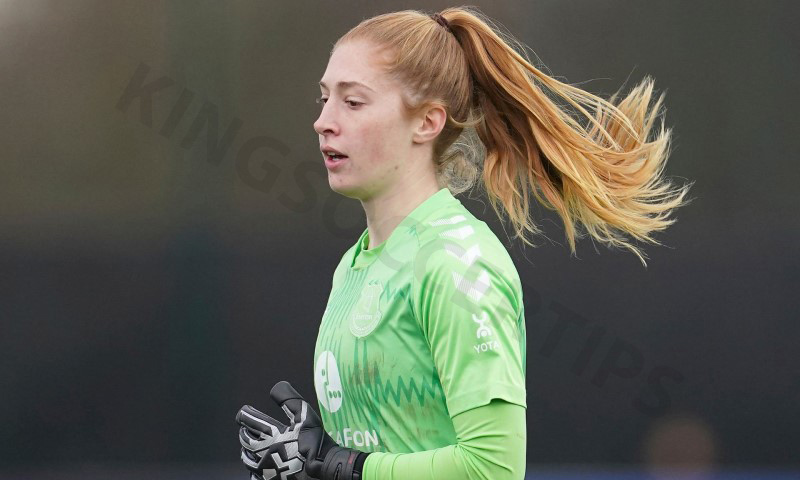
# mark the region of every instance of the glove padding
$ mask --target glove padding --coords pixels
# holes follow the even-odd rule
[[[272,388],[270,396],[283,409],[290,421],[288,426],[246,404],[237,414],[236,420],[241,426],[239,433],[242,461],[251,472],[251,479],[256,480],[305,480],[311,478],[322,480],[360,480],[360,470],[367,453],[341,447],[324,431],[320,417],[293,387],[287,381],[281,381]]]

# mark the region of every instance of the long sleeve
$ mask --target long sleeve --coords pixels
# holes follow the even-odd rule
[[[418,452],[397,454],[376,452],[367,457],[363,470],[364,480],[503,480],[519,480],[524,478],[525,471],[526,433],[526,412],[524,407],[495,398],[488,404],[465,411],[452,418],[457,436],[457,443],[436,449]]]

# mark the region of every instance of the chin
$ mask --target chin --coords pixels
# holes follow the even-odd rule
[[[356,198],[359,190],[357,186],[349,185],[339,181],[335,181],[338,179],[329,179],[329,185],[332,191],[346,197],[351,198]]]
[[[329,185],[332,191],[348,198],[362,201],[369,197],[369,192],[364,187],[357,185],[345,184],[341,182],[333,181],[329,178]]]

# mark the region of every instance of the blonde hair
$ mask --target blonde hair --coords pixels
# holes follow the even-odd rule
[[[410,115],[417,114],[437,103],[448,111],[448,121],[433,146],[438,182],[456,194],[473,187],[479,174],[488,199],[499,218],[503,218],[502,206],[520,239],[532,246],[525,233],[542,234],[530,217],[530,192],[547,209],[556,211],[562,219],[571,251],[575,255],[575,239],[585,235],[575,227],[582,225],[591,236],[605,245],[630,249],[647,267],[643,253],[626,238],[626,234],[637,240],[662,245],[650,235],[676,222],[668,217],[672,209],[682,206],[690,185],[675,188],[661,177],[670,151],[671,129],[665,129],[663,121],[653,137],[649,139],[654,122],[662,113],[663,93],[652,106],[653,82],[648,76],[617,103],[618,91],[608,101],[550,77],[532,65],[522,44],[500,30],[475,7],[448,8],[439,14],[449,23],[449,30],[425,13],[412,9],[368,18],[341,37],[333,47],[352,41],[365,39],[385,55],[384,71],[406,87],[403,100]]]

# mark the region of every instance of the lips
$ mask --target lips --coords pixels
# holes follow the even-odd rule
[[[325,153],[324,156],[326,160],[335,161],[340,161],[348,159],[349,157],[342,155],[330,155],[327,153]]]
[[[326,145],[320,148],[320,149],[326,157],[331,156],[337,156],[348,157],[344,153],[330,146]],[[333,155],[328,155],[331,154]]]
[[[326,145],[321,147],[321,152],[322,150],[324,156],[326,168],[330,170],[336,169],[338,167],[347,160],[349,157],[338,150],[332,147]]]
[[[348,162],[348,158],[333,158],[329,156],[325,156],[325,165],[328,170],[336,170],[342,165]]]

